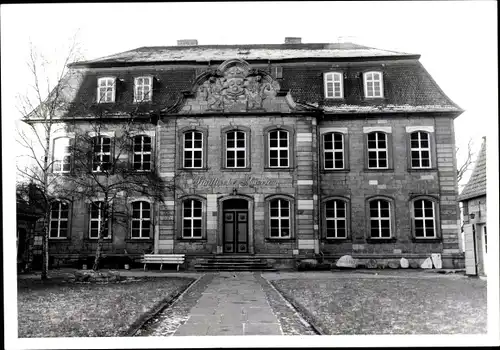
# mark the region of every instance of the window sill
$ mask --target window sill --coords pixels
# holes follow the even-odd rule
[[[223,167],[219,169],[224,172],[247,172],[251,171],[251,168],[225,168]]]
[[[323,243],[332,244],[336,244],[347,243],[353,241],[349,238],[324,238],[321,240]]]
[[[363,171],[367,173],[374,172],[372,173],[383,172],[394,172],[394,169],[392,168],[384,168],[378,169],[368,168],[364,168]]]
[[[127,243],[152,243],[154,242],[153,238],[126,238],[124,241]]]
[[[191,172],[205,172],[209,170],[207,167],[199,168],[181,168],[183,167],[179,168],[180,171]]]
[[[206,242],[207,240],[207,239],[203,237],[199,238],[193,238],[177,237],[176,239],[177,241],[186,242]]]
[[[412,237],[412,242],[417,243],[441,243],[442,241],[442,239],[440,238],[420,238]]]
[[[392,237],[394,238],[368,238],[365,240],[369,243],[393,243],[397,241],[396,238]]]
[[[98,242],[98,238],[87,238],[89,237],[85,238],[84,239],[85,242],[96,243]],[[104,237],[103,242],[110,243],[113,241],[112,237],[110,238],[105,238]]]
[[[349,168],[345,168],[343,169],[322,169],[321,172],[322,174],[339,173],[346,173],[350,172],[350,170]]]
[[[279,171],[286,172],[293,172],[294,170],[294,168],[290,167],[275,168],[273,167],[266,167],[265,166],[264,171],[279,172]]]
[[[61,238],[49,237],[49,242],[70,242],[71,240],[70,238],[66,237]]]
[[[431,167],[433,168],[408,168],[407,171],[410,172],[434,172],[438,170],[436,167]]]
[[[266,237],[265,240],[269,242],[279,243],[282,242],[288,242],[295,241],[295,238],[293,237],[286,237],[282,238],[272,237]]]

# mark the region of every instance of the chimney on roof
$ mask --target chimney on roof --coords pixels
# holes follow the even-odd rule
[[[194,46],[198,45],[198,43],[197,39],[183,39],[181,40],[177,40],[177,46]]]
[[[301,44],[301,37],[285,37],[285,44]]]

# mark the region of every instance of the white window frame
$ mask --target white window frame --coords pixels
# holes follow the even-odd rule
[[[436,225],[436,207],[434,202],[428,199],[422,198],[418,198],[413,201],[413,217],[415,225],[414,230],[414,237],[417,239],[433,239],[437,238]],[[432,218],[433,224],[433,228],[434,236],[427,236],[426,233],[427,229],[425,225],[425,220],[431,220]],[[416,236],[416,223],[417,219],[423,221],[423,226],[424,236]],[[428,218],[425,214],[425,202],[430,202],[432,206],[432,216]],[[417,217],[415,213],[416,205],[420,200],[422,203],[422,208],[418,208],[422,210],[422,217]]]
[[[375,132],[368,133],[366,138],[367,146],[366,144],[367,150],[367,165],[368,169],[389,169],[389,139],[388,134],[380,131],[373,131]],[[383,152],[381,151],[385,152],[386,158],[386,166],[381,168],[380,163],[379,152]],[[376,159],[377,167],[370,167],[370,152],[375,152],[376,156],[375,161]],[[378,144],[379,140],[379,135],[383,135],[385,139],[385,148],[379,148]],[[370,140],[369,139],[371,135],[375,135],[375,148],[370,148],[369,145]]]
[[[431,137],[430,133],[424,131],[415,131],[410,134],[410,164],[413,169],[427,169],[432,167],[431,148]],[[422,156],[422,152],[426,152],[424,151],[428,152],[429,158],[429,162],[428,166],[422,166],[422,162],[423,158]],[[428,147],[422,147],[422,141],[421,137],[422,133],[427,135],[427,139]],[[418,152],[419,155],[417,159],[419,163],[419,166],[414,166],[413,163],[414,158],[413,157],[413,152]],[[418,147],[412,147],[412,135],[417,134]]]
[[[69,223],[70,207],[68,202],[60,200],[58,200],[51,203],[50,217],[49,226],[49,239],[67,239],[69,234]],[[68,209],[68,217],[66,218],[62,218],[61,215],[61,205],[63,204],[67,205]],[[65,236],[61,236],[61,222],[64,222],[63,221],[67,223],[66,225],[66,229],[67,235]],[[57,222],[57,236],[55,237],[51,236],[53,226],[53,222]],[[56,218],[53,217],[53,213],[52,206],[55,204],[59,205],[58,206],[58,211],[57,209],[58,217]]]
[[[324,202],[325,227],[325,239],[347,239],[348,234],[347,209],[347,202],[339,199],[331,199]],[[345,236],[340,237],[338,234],[338,224],[337,226],[338,221],[345,221]],[[334,201],[334,217],[327,217],[327,204]],[[328,224],[327,226],[328,221],[333,221],[334,225],[335,237],[328,236]],[[345,217],[338,217],[338,208],[337,203],[341,203],[344,207]]]
[[[135,172],[147,172],[152,171],[153,157],[153,140],[152,136],[139,134],[137,135],[132,136],[133,144],[133,151],[132,166]],[[148,137],[150,141],[151,149],[150,151],[144,151],[144,138]],[[149,155],[150,157],[150,163],[149,161],[150,168],[148,169],[144,169],[144,155]],[[136,140],[137,136],[141,138],[141,151],[136,151],[135,147],[136,145]],[[141,161],[139,162],[140,164],[140,168],[136,170],[135,165],[138,163],[134,161],[136,156],[140,156]]]
[[[292,210],[291,201],[287,199],[283,198],[274,198],[269,200],[268,204],[269,208],[268,207],[269,213],[269,238],[273,239],[278,238],[291,238],[292,232],[291,212]],[[272,236],[272,228],[271,224],[272,220],[278,220],[278,236]],[[278,216],[272,216],[271,212],[271,206],[273,201],[278,201]],[[282,220],[288,220],[289,224],[288,229],[288,235],[283,235],[282,232],[283,228],[282,227]],[[283,201],[287,203],[288,211],[288,216],[282,216],[282,209],[286,209],[282,205]]]
[[[392,238],[392,216],[391,218],[392,213],[391,202],[387,200],[383,199],[374,199],[369,202],[369,214],[370,230],[369,234],[371,239],[388,239]],[[390,237],[383,237],[382,234],[382,224],[381,226],[382,221],[389,221],[389,231]],[[389,215],[388,217],[381,217],[381,200],[387,203],[389,207],[388,209]],[[372,221],[376,220],[379,222],[378,229],[379,233],[377,237],[372,236]],[[377,209],[378,217],[371,217],[371,205],[373,202],[377,202]]]
[[[247,162],[246,158],[247,158],[246,150],[247,142],[247,133],[241,130],[231,130],[227,132],[226,133],[226,164],[226,168],[246,168],[247,166],[246,162]],[[229,166],[228,163],[228,158],[229,160],[228,154],[229,150],[234,152],[234,166]],[[243,159],[244,161],[244,165],[242,166],[238,166],[238,160],[237,153],[243,151],[244,155]],[[237,138],[237,134],[242,132],[243,136],[243,140],[244,144],[242,147],[238,147],[237,144],[238,139]],[[228,147],[228,138],[229,134],[234,134],[234,147]]]
[[[329,72],[324,74],[324,86],[325,98],[332,99],[343,99],[344,97],[343,86],[343,74],[339,72]],[[329,84],[331,85],[332,89],[332,94],[328,94],[329,90],[328,88]],[[336,94],[335,88],[338,84],[338,94]],[[338,80],[335,79],[337,78]]]
[[[58,137],[53,140],[53,161],[52,165],[54,173],[71,173],[71,137]],[[65,144],[62,145],[58,143],[62,140],[67,140],[67,145]],[[64,165],[68,165],[69,170],[64,170]],[[67,156],[68,162],[64,162],[64,160]]]
[[[269,168],[286,168],[290,167],[290,133],[288,130],[280,129],[273,129],[268,132],[268,145],[269,145],[268,156]],[[278,132],[277,147],[271,147],[271,136],[270,138],[272,132]],[[278,165],[275,166],[271,165],[271,151],[277,151],[277,155]],[[281,165],[282,161],[282,158],[280,154],[282,150],[287,150],[287,155],[286,159],[287,161],[287,165]],[[287,139],[287,146],[283,148],[280,144],[282,132],[286,135]]]
[[[89,239],[99,239],[99,234],[101,222],[101,218],[103,214],[103,209],[102,207],[104,203],[103,201],[99,201],[97,202],[91,202],[90,204],[89,217],[89,229],[88,236],[89,234]],[[97,229],[97,237],[93,237],[92,234],[92,224],[93,220],[98,222]],[[110,224],[110,219],[112,218],[108,217],[108,223],[107,236],[104,236],[103,239],[111,239]],[[98,217],[93,219],[92,214],[92,210],[94,205],[98,205],[98,211],[97,209]]]
[[[100,103],[114,103],[115,101],[116,85],[116,78],[114,77],[102,77],[98,79],[97,85],[97,102]],[[101,90],[105,91],[104,95],[104,99],[101,99]],[[108,99],[108,92],[111,92],[111,95],[110,99]],[[101,86],[101,82],[105,82],[105,84]]]
[[[383,73],[379,71],[369,71],[371,72],[366,72],[363,74],[364,88],[364,96],[367,98],[383,98],[384,96]],[[375,93],[375,83],[378,82],[380,86],[380,92],[377,96]],[[369,93],[368,87],[371,86],[372,90],[372,94],[370,96]],[[377,75],[378,79],[374,77]]]
[[[112,149],[113,145],[112,138],[108,136],[102,135],[98,135],[100,136],[94,136],[93,138],[92,153],[93,151],[92,166],[92,172],[99,172],[108,171],[111,169],[104,170],[100,169],[101,165],[103,162],[102,160],[104,155],[109,155],[109,168],[111,168],[112,162],[111,155],[112,157]],[[104,152],[103,149],[104,144],[103,144],[102,140],[105,138],[110,140],[110,148],[109,152]],[[100,147],[100,151],[96,153],[94,148],[96,140],[99,140]],[[95,167],[94,169],[94,164],[96,157],[99,157],[99,164],[96,169]]]
[[[152,214],[152,206],[150,202],[142,200],[137,200],[132,202],[131,201],[132,210],[132,214],[134,210],[134,204],[139,203],[139,214],[140,212],[139,218],[136,218],[132,215],[131,220],[131,239],[150,239],[152,230],[151,222]],[[139,236],[134,236],[133,234],[134,230],[133,226],[133,222],[137,221],[139,222]],[[148,202],[149,207],[148,212],[149,210],[149,218],[144,218],[143,216],[145,210],[143,204]],[[142,236],[143,229],[147,225],[149,228],[149,233],[147,237]]]
[[[136,77],[134,80],[134,102],[138,103],[143,102],[151,102],[152,100],[153,88],[153,77],[151,76],[139,76],[141,77]],[[148,79],[149,83],[147,84],[144,83],[145,79]],[[146,94],[145,91],[146,86],[148,88],[148,92]],[[138,82],[142,79],[142,84]],[[140,90],[141,92],[138,91]]]
[[[329,132],[331,133],[327,133],[323,134],[323,168],[326,170],[337,170],[344,169],[346,168],[345,159],[345,138],[343,133],[335,132]],[[335,149],[335,135],[340,135],[342,138],[342,149]],[[339,168],[335,167],[335,155],[340,153],[342,156],[342,167]],[[326,164],[327,159],[326,158],[326,154],[328,153],[332,153],[333,155],[333,167],[327,167]],[[326,141],[325,139],[327,135],[331,135],[332,137],[332,148],[327,150],[326,145]]]
[[[204,133],[200,131],[196,130],[192,130],[184,133],[183,136],[183,155],[182,159],[183,163],[183,168],[190,169],[199,169],[203,168],[204,164]],[[201,151],[201,162],[200,166],[194,166],[194,159],[195,159],[194,155],[196,151]],[[201,147],[199,148],[194,147],[195,141],[195,134],[198,133],[201,135]],[[192,147],[188,148],[185,147],[186,143],[186,138],[188,134],[192,136],[191,137]],[[191,166],[186,166],[186,152],[190,152],[191,158]]]
[[[203,238],[203,203],[201,200],[194,198],[189,198],[182,201],[182,213],[181,217],[182,223],[182,238],[189,239],[199,239]],[[194,221],[198,219],[201,223],[200,230],[202,234],[198,237],[194,237]],[[194,216],[194,203],[196,200],[201,206],[201,217]],[[185,236],[185,228],[184,224],[185,220],[190,220],[190,236]],[[190,211],[190,216],[188,217],[184,216],[186,203],[188,200],[191,204]]]

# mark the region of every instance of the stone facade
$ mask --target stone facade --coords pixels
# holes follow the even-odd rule
[[[442,93],[418,61],[418,55],[392,53],[370,54],[376,50],[354,45],[341,46],[330,57],[318,54],[335,45],[315,47],[319,44],[289,44],[297,48],[276,45],[266,48],[284,57],[272,60],[251,57],[253,46],[244,55],[223,60],[216,56],[209,58],[212,47],[206,47],[207,62],[194,62],[182,48],[164,48],[165,57],[156,61],[142,61],[140,49],[137,55],[76,63],[70,67],[80,83],[73,101],[95,101],[97,78],[111,75],[120,82],[114,104],[108,104],[109,130],[113,129],[113,117],[134,110],[148,120],[155,147],[155,170],[163,180],[175,183],[174,190],[165,193],[163,203],[154,204],[151,237],[139,241],[131,238],[128,229],[113,226],[112,239],[105,243],[104,250],[106,254],[139,256],[145,252],[188,254],[188,260],[240,251],[241,256],[260,256],[280,267],[298,259],[320,255],[332,262],[347,253],[360,261],[374,259],[385,261],[407,259],[422,261],[433,253],[441,253],[444,267],[461,267],[464,261],[458,245],[458,217],[456,169],[453,121],[462,111]],[[51,254],[62,259],[80,257],[93,251],[96,243],[88,238],[88,210],[85,203],[74,201],[71,208],[71,234],[67,239],[51,241]],[[374,240],[370,235],[370,200],[381,197],[390,204],[390,237]],[[346,236],[334,239],[326,235],[326,201],[339,198],[346,206]],[[368,169],[367,134],[380,131],[387,136],[388,169]],[[411,207],[421,197],[432,203],[434,226],[433,236],[416,237]],[[429,137],[430,167],[414,170],[410,161],[410,133],[424,130]],[[324,169],[324,136],[333,132],[343,134],[343,167],[335,170]],[[237,132],[244,137],[244,166],[232,169],[226,165],[228,132]],[[145,106],[133,106],[134,76],[153,76],[153,99]],[[342,72],[342,98],[326,99],[323,74],[331,71]],[[381,71],[383,97],[372,99],[365,96],[364,72]],[[286,139],[286,155],[280,167],[271,164],[271,132]],[[199,137],[200,166],[187,168],[184,162],[189,147],[186,135]],[[200,233],[195,233],[198,214],[185,208],[186,203],[200,203]],[[167,63],[170,49],[185,57],[185,61],[174,59]],[[288,209],[271,210],[271,201]],[[185,235],[185,226],[192,223],[191,237]],[[83,127],[87,121],[77,117],[73,119]],[[273,227],[271,222],[278,211],[280,218]],[[221,46],[220,53],[234,48]],[[305,58],[301,56],[305,50],[312,50]],[[196,50],[203,52],[203,46],[196,46]],[[238,218],[233,227],[233,214]]]

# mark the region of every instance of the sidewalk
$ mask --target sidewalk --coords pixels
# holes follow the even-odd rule
[[[253,272],[219,272],[203,292],[201,297],[190,311],[188,320],[177,329],[174,335],[179,336],[224,335],[282,335],[283,331],[279,322],[267,300],[265,293],[260,284],[256,279]]]

